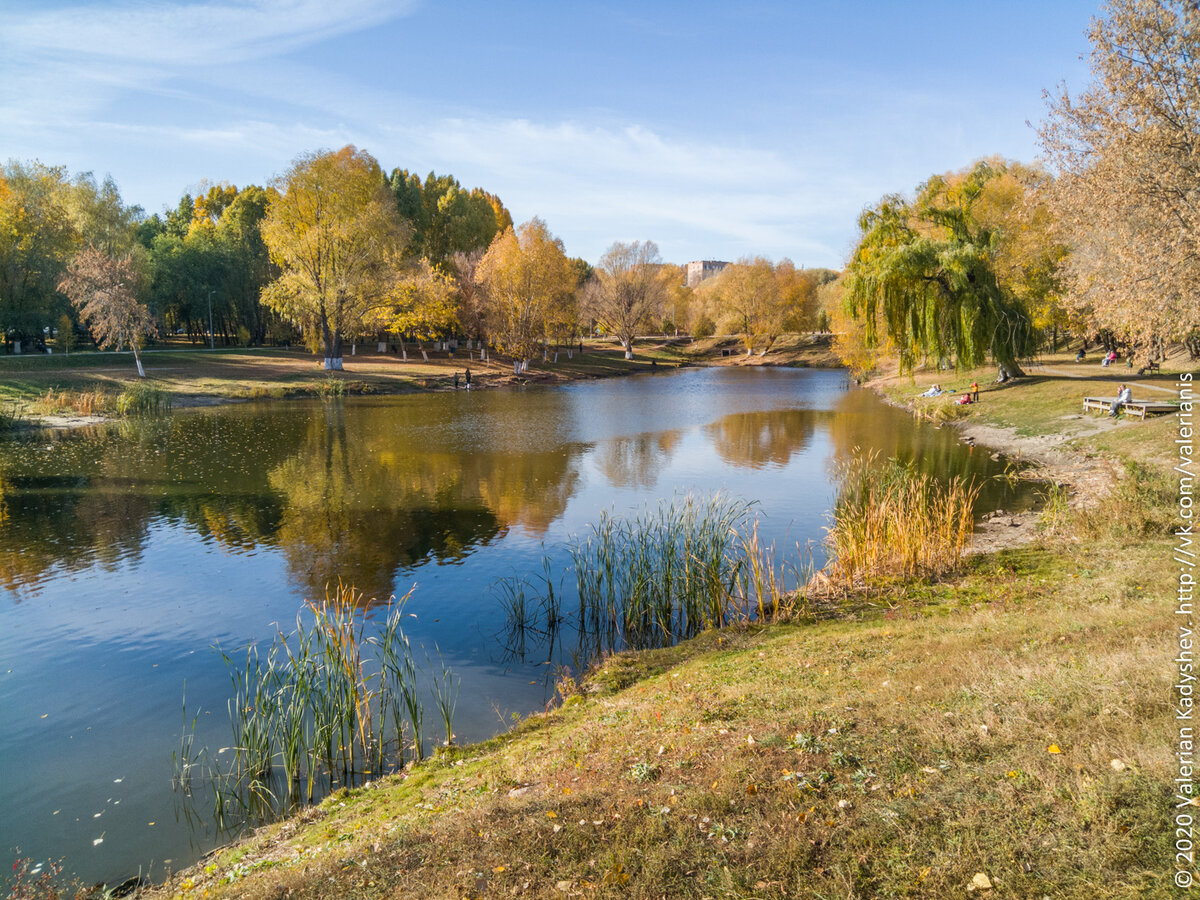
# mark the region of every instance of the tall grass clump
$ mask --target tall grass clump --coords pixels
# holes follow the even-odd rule
[[[725,626],[735,615],[736,585],[743,563],[736,551],[738,531],[749,518],[750,504],[721,494],[703,497],[687,494],[630,519],[618,519],[605,511],[585,538],[573,538],[568,548],[574,564],[578,594],[580,631],[600,638],[609,647],[647,648],[665,646],[709,628]]]
[[[111,409],[114,400],[110,393],[102,389],[84,391],[50,388],[43,395],[34,400],[31,406],[33,412],[39,414],[54,414],[67,412],[82,416],[103,415]]]
[[[1116,486],[1106,494],[1100,503],[1078,511],[1076,519],[1083,533],[1094,538],[1134,538],[1170,534],[1175,526],[1176,484],[1166,474],[1131,461],[1126,463]]]
[[[20,408],[16,403],[12,402],[0,403],[0,432],[11,430],[15,428],[20,424],[21,420]]]
[[[172,405],[171,395],[156,385],[139,382],[126,386],[117,397],[115,403],[116,412],[121,416],[162,414],[170,410]]]
[[[677,496],[631,518],[618,518],[606,510],[584,535],[572,535],[566,546],[574,576],[576,610],[572,615],[562,582],[554,583],[549,557],[543,557],[544,575],[530,577],[512,576],[499,580],[492,589],[508,617],[510,652],[524,656],[528,635],[553,640],[560,625],[572,625],[580,639],[578,658],[584,662],[611,650],[664,647],[709,629],[754,619],[762,620],[800,611],[803,596],[787,584],[804,584],[809,566],[776,558],[774,547],[764,546],[749,502],[718,494]]]
[[[945,484],[893,458],[882,462],[876,453],[854,454],[838,471],[840,487],[826,541],[832,560],[827,572],[833,584],[846,588],[875,578],[935,576],[957,567],[974,527],[973,507],[981,486],[956,477]]]
[[[291,635],[278,632],[268,648],[250,645],[235,655],[221,654],[230,673],[233,691],[228,703],[233,742],[233,759],[224,764],[194,744],[195,717],[189,732],[185,701],[183,736],[175,759],[176,787],[190,797],[194,772],[203,772],[214,802],[214,818],[221,829],[245,822],[267,821],[324,796],[339,787],[357,785],[424,756],[422,688],[427,680],[416,665],[410,641],[399,625],[407,596],[390,602],[378,634],[366,636],[362,594],[341,584],[321,602],[308,602]],[[443,663],[431,687],[447,737],[451,741],[457,683]]]

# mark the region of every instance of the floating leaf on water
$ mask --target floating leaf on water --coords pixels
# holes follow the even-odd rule
[[[103,836],[100,837],[93,840],[93,846],[97,846],[102,843],[103,843]]]

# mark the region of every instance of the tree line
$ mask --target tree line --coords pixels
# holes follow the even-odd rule
[[[695,290],[684,285],[684,268],[664,262],[654,241],[615,242],[595,266],[571,256],[541,218],[517,225],[499,198],[480,188],[466,189],[452,176],[431,173],[423,179],[402,168],[387,174],[369,153],[351,146],[303,155],[266,187],[212,184],[182,198],[174,210],[148,216],[137,206],[126,206],[112,178],[99,182],[89,173],[70,178],[65,168],[10,161],[0,173],[0,317],[7,349],[42,349],[50,335],[68,352],[89,332],[98,346],[132,349],[161,336],[216,346],[301,343],[322,355],[327,369],[341,368],[344,342],[375,339],[404,350],[404,342],[469,338],[523,364],[537,354],[597,332],[616,337],[631,357],[634,335],[650,332],[744,333],[748,349],[765,350],[780,333],[817,326],[817,288],[837,273],[798,269],[788,260],[743,259]]]
[[[1021,364],[1043,344],[1056,350],[1066,332],[1155,361],[1179,340],[1200,357],[1200,105],[1200,10],[1189,0],[1111,0],[1091,26],[1093,83],[1081,94],[1047,94],[1048,114],[1038,130],[1047,165],[992,158],[926,180],[911,194],[889,194],[860,214],[858,241],[842,274],[749,256],[691,288],[681,267],[665,263],[653,241],[615,242],[595,266],[568,254],[544,221],[534,218],[518,226],[497,196],[446,175],[385,172],[370,154],[354,147],[304,154],[267,187],[212,185],[160,217],[124,204],[114,183],[36,163],[9,162],[0,173],[0,322],[7,346],[42,343],[51,332],[69,349],[84,323],[100,346],[133,347],[159,331],[222,345],[301,342],[339,369],[343,342],[374,338],[388,343],[469,337],[520,363],[598,330],[619,339],[629,357],[636,333],[741,334],[747,353],[767,351],[782,332],[834,329],[843,358],[855,369],[870,370],[882,354],[896,354],[902,366],[997,363],[1001,379],[1022,374]]]

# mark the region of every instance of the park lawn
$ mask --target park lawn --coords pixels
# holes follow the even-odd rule
[[[1149,464],[1164,465],[1174,454],[1174,429],[1178,427],[1177,417],[1170,415],[1149,416],[1145,421],[1127,415],[1115,422],[1096,412],[1083,413],[1082,403],[1084,396],[1115,397],[1120,382],[1130,383],[1134,398],[1170,401],[1179,398],[1176,389],[1178,371],[1139,377],[1119,367],[1113,375],[1096,365],[1077,365],[1065,357],[1026,368],[1029,376],[1004,385],[995,384],[995,368],[988,367],[951,373],[919,372],[912,376],[893,376],[883,380],[879,387],[892,402],[929,413],[940,409],[956,421],[989,425],[1012,430],[1019,437],[1044,437],[1063,442],[1063,447],[1091,454],[1103,454]],[[980,385],[980,403],[950,409],[974,381]],[[936,398],[916,397],[935,382],[956,392],[948,396]]]
[[[460,350],[452,359],[446,352],[430,352],[430,359],[424,362],[418,349],[410,347],[408,362],[393,354],[364,353],[346,357],[343,372],[326,374],[318,357],[304,351],[263,348],[219,350],[167,350],[142,353],[147,379],[138,379],[131,353],[82,353],[69,355],[0,357],[0,403],[14,404],[18,412],[47,413],[57,410],[44,407],[70,405],[73,395],[116,395],[132,385],[144,383],[168,394],[178,404],[325,394],[336,380],[336,393],[403,393],[422,390],[452,389],[455,373],[462,379],[469,366],[475,386],[535,381],[560,381],[628,374],[650,369],[652,358],[659,364],[678,365],[679,357],[668,348],[651,347],[628,362],[614,346],[596,343],[569,359],[564,349],[557,362],[534,359],[526,376],[514,378],[510,362],[483,364]]]
[[[1163,470],[1133,467],[1118,488],[1087,509],[1061,510],[1034,546],[969,557],[959,572],[938,581],[882,582],[837,610],[815,609],[801,621],[712,632],[670,650],[613,656],[577,690],[563,682],[564,703],[483,744],[456,749],[371,787],[342,793],[292,820],[263,829],[157,888],[154,896],[209,897],[1013,897],[1106,898],[1175,896],[1170,877],[1175,734],[1170,710],[1173,647],[1172,484]],[[973,413],[1053,429],[1057,407],[1081,393],[1054,381],[1029,379],[988,393]],[[1117,423],[1134,436],[1115,443],[1164,439],[1163,434]],[[1095,435],[1081,434],[1074,440],[1088,453]]]

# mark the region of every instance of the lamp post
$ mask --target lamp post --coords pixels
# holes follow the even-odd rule
[[[209,324],[210,350],[215,349],[212,314],[212,297],[215,291],[210,290],[208,293],[208,314]]]

